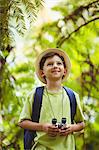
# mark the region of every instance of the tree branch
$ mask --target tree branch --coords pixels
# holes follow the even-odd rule
[[[86,22],[73,31],[69,34],[68,35],[67,37],[63,36],[62,35],[61,39],[58,40],[57,44],[57,48],[61,46],[65,41],[65,40],[69,39],[72,34],[80,30],[80,27],[81,29],[84,25],[85,26],[90,23],[94,21],[99,19],[99,17],[96,17],[92,19],[87,22]]]
[[[71,19],[74,21],[75,21],[75,17],[80,16],[78,15],[82,15],[83,10],[86,10],[87,8],[87,10],[92,7],[96,7],[94,6],[99,7],[95,5],[98,5],[99,1],[97,0],[93,2],[92,2],[85,6],[81,6],[75,10],[69,15],[63,18],[65,19],[63,19],[65,22]]]

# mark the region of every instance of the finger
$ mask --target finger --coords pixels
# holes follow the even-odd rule
[[[56,134],[54,135],[58,134],[58,132],[52,131],[48,131],[48,134]]]
[[[58,129],[58,127],[54,126],[49,126],[49,129]]]
[[[65,132],[67,133],[71,132],[70,128],[68,129],[66,129]]]
[[[59,132],[59,129],[57,128],[48,128],[48,131],[51,132]]]
[[[65,129],[67,130],[60,130],[59,133],[61,135],[66,135],[66,136],[71,133],[71,130],[67,129],[69,130]]]
[[[59,133],[65,133],[67,131],[65,130],[60,130]]]
[[[60,135],[65,135],[66,134],[65,130],[60,130],[59,135],[62,136]]]

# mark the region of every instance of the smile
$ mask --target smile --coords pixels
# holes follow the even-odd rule
[[[56,70],[52,71],[52,73],[56,73],[61,72],[59,70]]]

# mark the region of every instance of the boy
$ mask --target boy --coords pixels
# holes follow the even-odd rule
[[[35,143],[32,148],[32,149],[39,150],[75,150],[75,145],[74,134],[72,133],[80,131],[85,127],[84,121],[84,118],[80,104],[79,97],[77,93],[75,93],[76,100],[77,104],[77,108],[75,118],[74,117],[75,124],[72,124],[71,121],[70,106],[70,102],[65,90],[62,86],[62,82],[66,80],[69,75],[71,67],[71,65],[70,60],[68,56],[64,51],[57,49],[52,49],[50,48],[45,51],[38,56],[36,63],[36,73],[39,79],[45,84],[43,96],[42,105],[40,114],[39,123],[33,122],[31,121],[32,105],[34,98],[28,98],[25,104],[22,112],[20,118],[19,126],[25,129],[28,129],[36,131],[37,135],[34,139]],[[57,119],[57,122],[61,122],[60,121],[64,116],[66,119],[66,126],[61,128],[58,127],[52,124],[52,119],[55,118]],[[35,92],[35,89],[32,94],[33,96]]]

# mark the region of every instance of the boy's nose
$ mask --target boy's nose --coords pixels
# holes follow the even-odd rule
[[[56,68],[57,67],[57,63],[54,63],[53,67]]]

